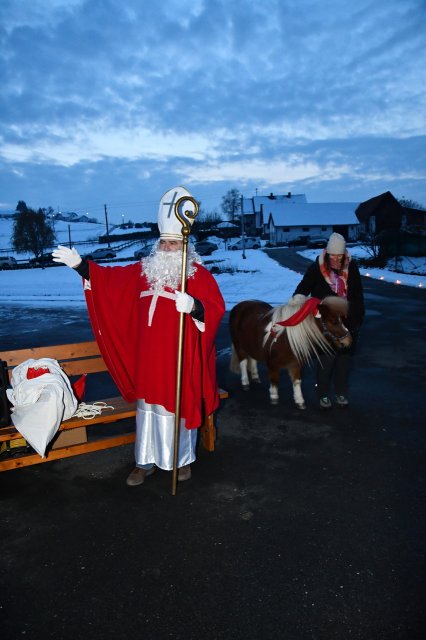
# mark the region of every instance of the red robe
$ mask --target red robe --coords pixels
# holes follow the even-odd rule
[[[140,293],[150,289],[139,262],[123,267],[106,267],[90,262],[90,290],[86,290],[86,300],[93,331],[110,373],[125,400],[131,402],[141,399],[148,403],[161,405],[170,412],[175,413],[176,379],[179,317],[174,300],[158,297],[151,326],[148,326],[148,312],[153,296],[140,297]],[[188,429],[197,428],[202,424],[204,415],[210,415],[218,406],[218,392],[216,374],[215,336],[225,310],[222,296],[214,277],[202,265],[196,265],[195,274],[187,279],[186,293],[201,301],[204,311],[205,332],[200,332],[190,315],[185,316],[184,347],[182,365],[181,417],[185,419],[185,425]]]

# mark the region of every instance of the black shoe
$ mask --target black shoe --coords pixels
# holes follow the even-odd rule
[[[323,396],[325,397],[320,398],[319,403],[320,408],[323,409],[328,410],[332,408],[332,404],[330,400],[327,396]]]

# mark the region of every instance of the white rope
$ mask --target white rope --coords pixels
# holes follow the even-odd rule
[[[92,404],[80,403],[76,411],[72,417],[78,417],[89,420],[101,414],[103,409],[114,409],[114,407],[105,403],[101,401],[97,401]]]

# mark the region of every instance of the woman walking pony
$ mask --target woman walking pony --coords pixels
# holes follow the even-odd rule
[[[334,382],[335,401],[337,405],[343,407],[348,406],[348,380],[351,358],[355,352],[358,334],[364,317],[364,305],[363,288],[359,271],[346,249],[346,243],[344,237],[337,233],[331,233],[327,246],[307,270],[303,278],[295,290],[294,294],[310,295],[321,299],[331,295],[337,296],[347,299],[349,306],[346,324],[352,335],[352,344],[350,348],[322,354],[317,367],[316,385],[320,408],[329,410],[332,406],[330,388]]]

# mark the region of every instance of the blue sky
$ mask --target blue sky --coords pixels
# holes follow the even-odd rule
[[[2,0],[0,4],[0,211],[14,208],[19,199],[32,206],[87,213],[101,218],[106,203],[111,219],[155,220],[160,196],[168,189],[180,183],[189,189],[207,211],[220,210],[221,197],[234,186],[246,197],[271,193],[305,193],[309,202],[362,201],[390,189],[396,197],[411,198],[426,206],[426,0],[417,0],[265,0]]]

